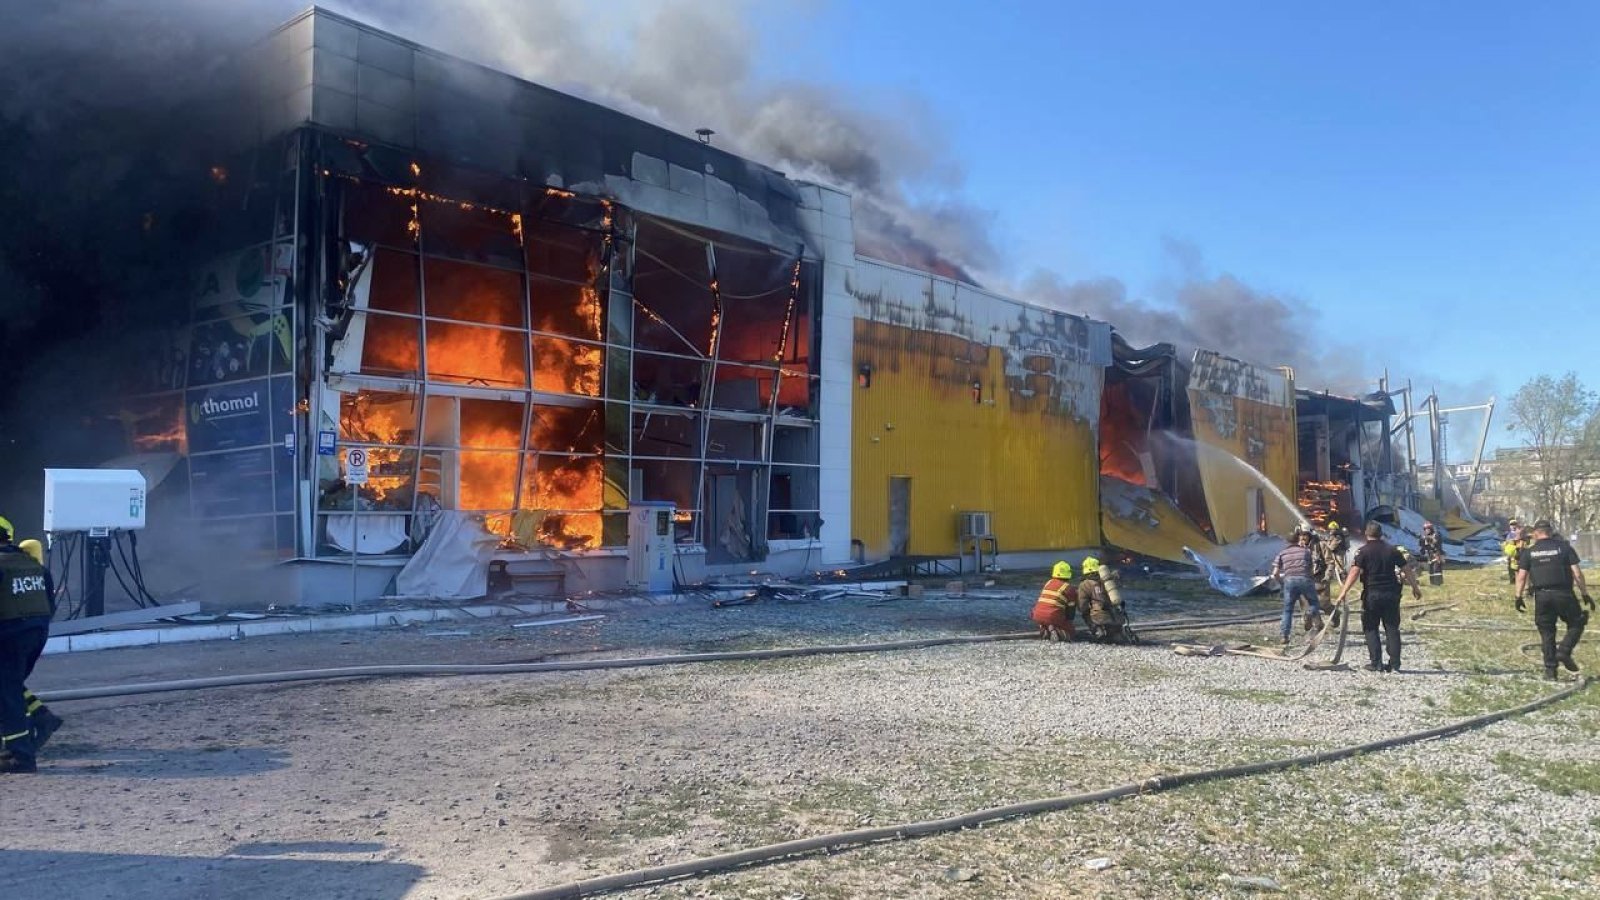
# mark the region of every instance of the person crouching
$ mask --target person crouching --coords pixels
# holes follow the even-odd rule
[[[1103,567],[1095,557],[1089,557],[1082,560],[1081,569],[1083,577],[1077,586],[1078,606],[1086,626],[1086,632],[1090,639],[1108,643],[1133,643],[1134,639],[1127,627],[1127,616],[1118,598],[1104,580]]]
[[[1075,637],[1073,618],[1077,603],[1077,594],[1071,583],[1072,575],[1071,565],[1065,561],[1058,561],[1052,568],[1051,578],[1044,583],[1031,615],[1031,620],[1038,625],[1040,638],[1052,641],[1071,640]]]

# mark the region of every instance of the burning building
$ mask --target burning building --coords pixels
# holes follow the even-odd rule
[[[158,487],[207,528],[261,557],[294,564],[276,567],[308,597],[326,594],[333,562],[361,561],[361,595],[377,594],[440,522],[459,512],[479,520],[508,547],[565,555],[583,588],[620,584],[630,502],[672,503],[676,568],[685,579],[803,556],[815,564],[849,557],[848,456],[823,459],[824,447],[848,445],[850,315],[843,282],[854,261],[848,198],[606,108],[438,53],[317,8],[280,27],[248,56],[252,103],[229,97],[236,150],[207,174],[228,189],[239,236],[199,272],[182,322],[140,335],[139,377],[122,382],[132,450],[186,460]],[[347,460],[357,447],[367,466],[352,474]],[[823,377],[831,353],[837,377]]]
[[[213,215],[182,314],[116,343],[133,349],[116,382],[124,464],[144,468],[153,486],[151,513],[196,523],[220,555],[260,561],[270,576],[227,581],[226,602],[362,600],[391,590],[412,559],[447,567],[437,535],[475,528],[458,550],[481,566],[485,544],[497,555],[555,561],[569,591],[618,588],[627,576],[631,506],[670,503],[671,568],[681,581],[755,570],[793,572],[860,559],[953,557],[980,546],[1016,565],[1109,544],[1167,559],[1291,524],[1267,496],[1295,490],[1293,375],[1203,351],[1181,361],[1170,345],[1132,349],[1107,324],[983,291],[955,266],[904,267],[869,240],[858,250],[851,198],[624,114],[429,49],[317,8],[280,27],[246,56],[248,102],[231,94],[221,110],[230,147],[202,167]]]

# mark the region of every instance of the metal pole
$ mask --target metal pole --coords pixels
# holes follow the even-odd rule
[[[351,604],[352,610],[358,603],[358,581],[357,550],[359,542],[359,505],[360,483],[351,483],[352,497],[351,521],[352,525],[351,548],[351,575],[352,593]]]
[[[1414,503],[1417,490],[1417,474],[1416,445],[1412,404],[1412,383],[1408,378],[1405,391],[1403,406],[1405,417],[1407,455],[1408,501]]]
[[[1475,492],[1476,480],[1479,474],[1492,420],[1495,398],[1491,397],[1485,407],[1483,426],[1480,433],[1480,439],[1474,457],[1467,489],[1464,499],[1469,508]]]

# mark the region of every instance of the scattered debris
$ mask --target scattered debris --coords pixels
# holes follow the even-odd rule
[[[550,620],[542,620],[518,623],[513,623],[511,627],[517,629],[577,623],[598,620],[606,617],[602,615],[589,615]]]
[[[423,636],[436,637],[470,636],[471,632],[462,630],[454,630],[452,631],[441,631],[425,632]]]
[[[1082,864],[1082,868],[1093,871],[1102,871],[1110,868],[1115,865],[1114,861],[1109,857],[1097,857],[1086,861]]]
[[[950,880],[958,882],[971,882],[977,879],[980,874],[979,870],[952,866],[945,870],[945,877]]]
[[[1262,876],[1239,876],[1228,874],[1222,874],[1219,879],[1224,884],[1244,890],[1262,892],[1277,893],[1285,891],[1283,886],[1273,878]]]

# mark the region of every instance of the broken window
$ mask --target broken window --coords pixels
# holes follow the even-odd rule
[[[415,249],[416,201],[377,184],[339,181],[344,193],[344,218],[342,235],[347,240],[365,244],[380,244],[409,249]]]
[[[759,423],[744,421],[733,421],[714,418],[710,421],[706,455],[708,459],[735,460],[758,462],[762,460],[764,448],[763,443],[764,426]]]
[[[698,407],[702,402],[702,392],[708,365],[700,360],[651,353],[635,352],[633,358],[634,401],[665,406]]]
[[[522,265],[522,250],[520,236],[520,217],[464,203],[424,200],[420,207],[420,221],[423,247],[430,256],[445,256],[461,260],[520,269]]]
[[[355,393],[339,395],[339,434],[341,441],[380,444],[415,444],[419,414],[419,398],[416,394],[371,390],[362,390]]]
[[[414,315],[420,314],[419,296],[418,257],[414,254],[379,247],[372,260],[367,306],[371,309]]]
[[[695,501],[700,469],[699,462],[644,459],[635,459],[633,466],[633,478],[635,482],[630,492],[632,501],[668,501],[673,503],[682,511],[693,511],[698,508]]]
[[[775,368],[719,364],[717,368],[717,377],[712,396],[711,404],[713,408],[736,411],[765,412],[770,408],[772,396],[778,373]]]
[[[819,480],[817,467],[773,465],[771,475],[768,508],[768,538],[775,540],[811,539],[818,535]]]
[[[716,301],[711,286],[713,280],[707,246],[704,240],[651,219],[641,219],[636,237],[633,291],[635,300],[634,347],[680,354],[709,355],[713,337]]]
[[[534,219],[526,224],[526,254],[528,271],[541,276],[592,285],[602,266],[605,243],[602,232],[568,226],[556,222]]]
[[[599,546],[602,535],[601,509],[603,502],[605,479],[605,463],[601,458],[540,453],[527,456],[523,490],[519,508],[538,517],[536,528],[543,542],[567,549],[581,549]]]
[[[518,273],[496,268],[430,258],[424,264],[427,317],[512,327],[522,327],[524,300],[522,278]]]
[[[543,452],[599,453],[605,432],[604,416],[598,405],[573,407],[534,405],[530,416],[528,447]]]
[[[529,281],[529,312],[533,330],[560,336],[599,341],[602,337],[602,311],[598,293],[590,286],[569,283],[534,277]]]
[[[684,413],[645,410],[633,412],[633,455],[638,456],[699,458],[701,422],[699,413]]]
[[[406,377],[413,377],[421,370],[419,331],[420,322],[415,319],[372,313],[355,315],[346,332],[346,340],[361,348],[360,371],[367,374]]]
[[[527,381],[523,332],[506,329],[449,323],[431,320],[426,323],[428,376],[431,380],[478,384],[489,386],[526,387]]]
[[[533,386],[536,391],[598,397],[600,392],[604,354],[600,345],[555,337],[536,335],[532,338]]]

